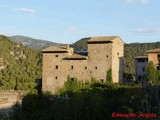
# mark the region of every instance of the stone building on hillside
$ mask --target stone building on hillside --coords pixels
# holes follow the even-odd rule
[[[135,62],[136,66],[135,64],[136,68],[135,66],[136,71],[135,69],[136,73],[136,80],[141,81],[146,79],[146,67],[148,63],[148,56],[139,56],[135,57]]]
[[[160,61],[159,62],[160,58],[160,49],[152,49],[154,50],[149,50],[147,51],[147,55],[145,56],[141,56],[135,57],[136,71],[136,80],[139,81],[145,81],[146,79],[146,73],[147,75],[146,68],[149,61],[152,61],[155,66],[157,70],[160,70],[160,68],[158,64]]]
[[[124,47],[124,43],[119,36],[109,36],[107,37],[94,37],[88,40],[87,45],[88,43],[88,50],[87,54],[81,54],[80,52],[76,53],[74,53],[73,48],[72,48],[68,46],[52,46],[42,50],[43,56],[43,71],[42,86],[42,90],[45,91],[50,91],[54,94],[59,88],[63,87],[65,80],[66,82],[69,75],[72,81],[75,78],[84,82],[91,79],[92,77],[103,82],[107,81],[106,80],[106,75],[108,70],[111,69],[112,71],[112,78],[114,83],[118,82],[116,83],[122,82],[123,76],[123,63]]]

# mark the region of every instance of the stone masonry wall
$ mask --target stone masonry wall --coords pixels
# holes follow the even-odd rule
[[[65,53],[43,53],[43,69],[42,90],[45,91],[50,91],[54,94],[59,88],[63,87],[65,81],[67,81],[67,77],[70,76],[70,78],[77,78],[78,80],[87,81],[91,79],[91,77],[93,77],[103,82],[107,80],[106,79],[107,70],[112,69],[112,72],[113,82],[121,82],[118,80],[122,79],[123,75],[123,48],[124,50],[123,45],[121,40],[116,40],[116,42],[112,43],[106,43],[92,44],[88,44],[88,56],[86,60],[68,60],[63,58],[65,58],[72,55],[72,53],[71,52]]]
[[[153,64],[158,64],[158,57],[156,53],[148,53],[148,61],[153,61]]]
[[[114,83],[118,83],[118,82],[122,83],[123,79],[123,63],[124,49],[124,44],[122,44],[122,43],[117,37],[116,39],[112,45],[112,52],[113,50],[112,55],[112,78]]]

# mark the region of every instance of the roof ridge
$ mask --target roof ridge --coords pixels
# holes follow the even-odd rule
[[[156,48],[156,49],[147,50],[147,53],[160,53],[160,48]]]

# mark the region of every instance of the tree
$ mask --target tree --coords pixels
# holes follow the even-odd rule
[[[159,73],[155,68],[155,67],[152,61],[150,61],[147,66],[147,82],[153,84],[157,83],[158,81],[158,77],[159,77],[158,73]]]
[[[112,78],[112,69],[111,68],[107,71],[106,80],[108,83],[113,83]]]

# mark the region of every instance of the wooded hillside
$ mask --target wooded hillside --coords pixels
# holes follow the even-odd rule
[[[21,44],[19,44],[10,40],[10,39],[4,36],[0,35],[0,89],[7,90],[5,89],[22,90],[26,90],[35,88],[36,84],[36,82],[35,81],[41,78],[41,68],[42,64],[41,59],[41,55],[40,51],[29,48]]]

